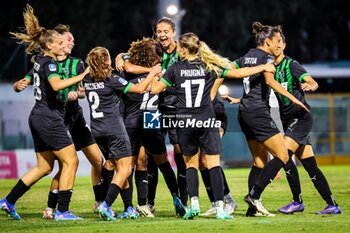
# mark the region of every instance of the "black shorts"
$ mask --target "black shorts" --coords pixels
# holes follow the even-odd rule
[[[215,114],[216,119],[221,121],[221,127],[224,131],[224,133],[226,132],[228,121],[227,115],[225,111],[224,103],[221,102],[216,99],[215,99],[212,101],[213,107]]]
[[[193,155],[197,153],[200,148],[202,153],[209,155],[215,155],[221,153],[221,142],[219,129],[215,128],[214,129],[198,128],[180,128],[176,130],[179,137],[179,143],[182,154],[186,156]]]
[[[67,126],[70,132],[73,141],[77,151],[81,150],[81,149],[89,146],[96,143],[94,138],[89,127],[84,118],[82,114],[76,114],[72,120]]]
[[[131,156],[131,147],[129,139],[127,135],[114,135],[110,136],[96,137],[95,139],[105,159],[118,159]]]
[[[166,148],[165,141],[161,131],[160,130],[156,130],[148,129],[145,130],[141,128],[126,128],[131,142],[132,155],[134,156],[138,156],[139,152],[141,146],[144,146],[146,150],[150,153],[154,155],[158,155],[166,153],[167,149]]]
[[[283,119],[282,122],[285,134],[285,136],[287,136],[291,138],[295,141],[300,145],[304,146],[307,145],[311,145],[310,137],[309,134],[312,128],[313,124],[313,117],[311,113],[309,112],[303,111],[299,111],[291,116],[287,119]]]
[[[238,110],[238,120],[243,133],[245,134],[247,141],[252,140],[256,140],[260,142],[263,142],[280,132],[276,124],[270,115],[270,113],[268,110],[253,112],[249,112]]]
[[[34,145],[35,152],[54,151],[58,151],[74,143],[73,142],[70,134],[64,123],[63,118],[56,117],[52,116],[45,116],[38,114],[32,112],[28,120],[31,132],[33,137]]]

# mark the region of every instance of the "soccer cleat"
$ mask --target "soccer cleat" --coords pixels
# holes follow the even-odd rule
[[[57,221],[66,221],[73,220],[71,221],[78,220],[83,220],[83,218],[78,217],[70,212],[69,210],[62,213],[58,210],[57,209],[54,217],[54,219]]]
[[[95,201],[93,207],[93,212],[97,214],[99,214],[98,208],[101,203],[102,202]]]
[[[151,210],[149,205],[145,205],[139,206],[138,204],[137,209],[138,213],[139,212],[141,216],[150,218],[154,218],[155,217]]]
[[[211,207],[204,213],[200,214],[200,216],[205,216],[205,217],[213,215],[217,214],[216,213],[216,208],[214,202],[213,202]]]
[[[216,208],[216,219],[232,219],[233,217],[234,216],[230,216],[223,208],[217,207]]]
[[[256,210],[256,211],[261,213],[263,217],[264,216],[267,217],[272,217],[276,215],[270,213],[266,210],[262,204],[261,200],[256,199],[252,199],[249,195],[246,195],[244,198],[244,200],[251,208]]]
[[[117,218],[122,219],[131,218],[129,219],[134,219],[139,218],[140,214],[137,212],[133,206],[129,206],[127,209],[117,216]]]
[[[183,205],[180,199],[176,196],[174,196],[173,199],[173,203],[175,208],[176,214],[177,216],[181,216],[181,217],[185,215],[186,213],[185,207]]]
[[[155,205],[148,204],[150,209],[153,214],[155,213],[156,209]]]
[[[303,203],[295,202],[297,201],[293,201],[287,205],[282,207],[278,209],[279,212],[285,214],[292,214],[296,212],[302,212],[304,211],[304,207]]]
[[[108,207],[105,201],[101,203],[98,207],[98,211],[100,215],[104,220],[109,221],[116,221],[116,218],[114,217],[114,213],[111,209],[111,207]]]
[[[43,212],[43,218],[46,219],[54,219],[56,211],[54,208],[47,207]]]
[[[230,201],[229,199],[224,201],[225,203],[224,209],[227,214],[231,214],[236,210],[238,206],[236,202],[234,201],[236,200],[231,199]]]
[[[16,220],[20,220],[21,218],[20,216],[16,211],[15,205],[13,204],[8,203],[7,199],[5,198],[1,200],[0,201],[0,206],[1,210],[7,213],[9,217],[11,217],[15,219]]]
[[[316,214],[321,214],[319,215],[326,214],[341,214],[341,210],[339,206],[335,205],[331,205],[329,204],[325,207],[326,208],[322,210],[315,213]]]
[[[193,219],[194,217],[199,215],[200,213],[200,209],[198,208],[192,208],[192,207],[188,209],[183,217],[183,219],[187,220],[189,219]]]
[[[133,206],[129,206],[127,209],[128,217],[132,219],[134,219],[139,218],[140,214],[138,212]]]
[[[122,219],[130,217],[128,215],[128,212],[126,211],[124,211],[116,217],[119,219]]]

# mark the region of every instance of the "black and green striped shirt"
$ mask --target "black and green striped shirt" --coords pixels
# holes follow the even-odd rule
[[[61,79],[66,79],[77,76],[78,75],[82,73],[85,69],[84,63],[81,59],[69,56],[64,60],[60,61],[57,61],[57,62],[59,66],[59,72]],[[63,101],[67,102],[66,109],[66,119],[80,111],[81,111],[80,107],[77,100],[69,102],[68,101],[68,93],[71,91],[77,91],[78,89],[78,85],[80,84],[75,84],[71,86],[62,90],[58,91],[60,97]]]
[[[167,87],[165,92],[160,93],[159,96],[159,106],[164,113],[164,109],[165,109],[169,107],[175,107],[176,103],[177,103],[177,99],[175,95],[175,89],[172,87]],[[179,56],[176,47],[175,48],[171,53],[167,53],[165,50],[163,53],[161,64],[162,70],[166,70],[173,64],[179,60]]]
[[[302,90],[300,85],[303,80],[304,76],[310,76],[310,74],[296,61],[287,56],[277,65],[276,64],[275,80],[281,84],[286,90],[309,108],[309,106],[306,102],[303,90]],[[300,107],[294,104],[286,97],[278,93],[275,93],[279,103],[281,119],[285,119],[292,114],[300,110]]]

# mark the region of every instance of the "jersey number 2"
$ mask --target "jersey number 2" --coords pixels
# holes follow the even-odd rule
[[[96,110],[98,107],[100,103],[100,100],[98,94],[95,92],[93,91],[89,93],[89,98],[88,98],[90,103],[92,103],[91,105],[91,109],[92,117],[96,119],[97,118],[99,118],[104,117],[104,113],[102,112],[97,112]]]

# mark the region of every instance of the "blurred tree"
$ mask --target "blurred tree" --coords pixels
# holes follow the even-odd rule
[[[347,0],[339,0],[331,2],[324,0],[292,0],[288,1],[272,0],[267,1],[259,0],[248,0],[244,1],[232,0],[192,0],[190,1],[181,1],[181,6],[187,12],[182,21],[182,32],[194,32],[211,47],[219,53],[232,59],[244,55],[250,47],[255,47],[251,26],[254,21],[259,21],[264,24],[277,25],[283,25],[287,41],[287,54],[303,63],[322,61],[331,61],[341,59],[350,59],[350,11]],[[4,80],[15,80],[23,76],[31,66],[24,53],[23,47],[17,45],[14,40],[10,38],[9,31],[18,31],[18,27],[23,27],[22,13],[26,3],[30,3],[33,7],[41,25],[50,29],[59,23],[69,24],[76,39],[76,45],[72,55],[84,59],[89,50],[95,46],[103,46],[109,49],[113,57],[118,53],[127,50],[131,42],[146,36],[152,36],[152,27],[157,19],[157,0],[144,1],[140,0],[127,1],[97,0],[86,1],[80,0],[41,1],[37,0],[17,0],[13,1],[0,1],[1,12],[0,17],[0,82]]]

